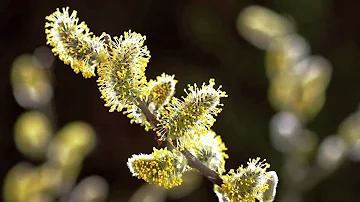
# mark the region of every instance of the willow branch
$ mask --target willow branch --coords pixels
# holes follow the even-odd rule
[[[186,158],[188,161],[188,165],[193,168],[197,170],[204,176],[213,183],[219,186],[220,186],[224,183],[220,177],[216,172],[209,168],[205,165],[198,159],[188,150],[185,148],[180,150],[179,150]],[[154,128],[157,127],[157,126],[159,122],[156,118],[154,114],[152,114],[148,108],[148,107],[145,102],[139,99],[137,100],[138,104],[139,105],[137,105],[145,116],[147,120]],[[173,145],[173,143],[166,138],[166,141]]]
[[[195,169],[196,169],[209,180],[213,183],[219,186],[220,186],[224,183],[223,182],[219,175],[214,171],[206,166],[198,159],[188,150],[185,147],[184,149],[180,151],[183,155],[187,158],[189,166]]]

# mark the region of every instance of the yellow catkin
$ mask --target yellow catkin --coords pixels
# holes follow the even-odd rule
[[[150,54],[146,46],[143,46],[146,37],[134,32],[129,31],[124,33],[124,36],[120,36],[120,38],[115,38],[109,42],[108,49],[109,55],[110,53],[109,59],[101,63],[100,68],[98,68],[98,73],[99,77],[97,81],[102,97],[105,101],[105,106],[110,107],[110,112],[117,111],[122,111],[124,108],[136,103],[136,99],[140,97],[142,89],[146,84],[145,69],[150,58]]]
[[[157,118],[159,118],[164,105],[168,104],[169,100],[171,99],[175,92],[175,86],[177,82],[174,78],[174,75],[170,76],[164,73],[156,77],[156,80],[150,80],[147,84],[142,90],[139,97],[146,105],[151,113]],[[131,119],[131,123],[139,124],[144,126],[146,131],[154,127],[148,122],[147,118],[143,113],[140,108],[136,105],[130,105],[124,113],[128,115],[126,116]]]
[[[106,57],[102,44],[98,37],[93,36],[86,24],[83,22],[79,23],[76,10],[69,14],[69,6],[61,10],[57,9],[54,13],[46,17],[45,31],[48,44],[54,48],[52,50],[54,55],[58,55],[60,60],[61,60],[66,64],[71,66],[75,73],[81,72],[84,77],[87,78],[95,76],[95,69],[103,58]]]
[[[270,176],[266,171],[267,168],[269,168],[269,164],[265,163],[258,158],[256,159],[252,159],[248,162],[248,166],[245,168],[241,165],[235,172],[232,168],[227,174],[223,176],[223,183],[221,187],[216,186],[214,191],[218,194],[222,194],[231,202],[235,202],[239,201],[246,202],[254,202],[257,200],[261,200],[264,192],[269,188],[267,182]]]
[[[220,98],[227,97],[226,93],[220,90],[221,86],[217,89],[214,89],[215,82],[214,79],[210,79],[208,86],[204,83],[200,89],[199,89],[195,83],[194,86],[189,86],[188,91],[190,92],[185,91],[187,94],[187,96],[181,100],[173,97],[170,104],[166,108],[161,115],[162,119],[160,122],[160,127],[157,134],[163,135],[162,132],[167,131],[170,136],[175,139],[181,137],[182,137],[186,134],[192,134],[194,131],[200,133],[206,132],[213,124],[215,121],[214,115],[215,116],[222,111],[218,106],[223,106],[220,103]]]
[[[149,155],[142,154],[138,155],[134,155],[129,159],[127,164],[132,174],[140,179],[142,179],[149,183],[154,184],[166,188],[170,188],[181,185],[182,181],[182,174],[185,170],[185,166],[183,157],[179,154],[178,154],[176,150],[170,151],[166,149],[158,149],[154,148],[153,154]]]
[[[222,141],[220,136],[216,135],[215,131],[209,130],[204,133],[198,134],[193,134],[191,139],[189,138],[182,138],[180,139],[185,147],[186,148],[205,165],[216,172],[220,174],[225,173],[225,159],[229,158],[225,152],[227,149]]]

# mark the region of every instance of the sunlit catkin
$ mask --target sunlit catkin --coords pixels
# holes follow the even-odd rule
[[[216,135],[214,131],[211,130],[199,135],[194,134],[192,139],[188,140],[185,137],[184,146],[205,165],[216,172],[220,174],[225,173],[225,159],[229,158],[225,152],[227,149],[222,141],[220,136]]]
[[[162,111],[167,103],[168,104],[175,92],[175,86],[178,81],[174,79],[174,75],[171,76],[164,73],[160,76],[156,76],[156,80],[151,80],[148,82],[146,87],[144,87],[141,93],[140,98],[144,103],[151,113],[157,118],[159,118]],[[150,124],[141,110],[137,105],[134,104],[126,108],[128,109],[124,113],[131,119],[131,123],[136,123],[144,126],[146,131],[154,127]]]
[[[148,95],[147,102],[149,103],[149,107],[150,111],[156,111],[161,108],[167,104],[168,104],[175,92],[175,86],[177,82],[178,81],[174,79],[174,74],[172,77],[164,73],[160,75],[162,76],[158,76],[157,75],[156,80],[150,80],[148,86]]]
[[[58,55],[60,59],[66,64],[71,66],[75,73],[81,72],[84,77],[87,78],[95,76],[95,70],[104,56],[102,43],[100,42],[98,37],[93,36],[86,24],[84,22],[78,23],[79,20],[76,16],[78,12],[74,11],[69,15],[69,8],[67,7],[61,10],[57,9],[57,11],[46,17],[47,22],[45,25],[45,31],[47,40],[47,44],[51,45],[53,48],[54,55]]]
[[[182,174],[185,170],[186,161],[184,161],[184,157],[179,153],[176,150],[170,151],[166,149],[167,148],[158,150],[155,147],[153,153],[149,155],[145,154],[135,155],[128,159],[128,163],[127,164],[132,174],[140,179],[142,179],[149,183],[158,185],[165,188],[169,188],[181,185],[182,181]]]
[[[245,168],[241,165],[235,172],[232,168],[223,178],[223,183],[221,187],[215,185],[215,193],[219,194],[223,194],[230,202],[235,202],[239,201],[244,202],[254,202],[257,200],[262,200],[263,194],[268,188],[268,184],[267,181],[269,180],[270,176],[266,171],[267,168],[269,168],[269,164],[265,163],[258,158],[257,159],[253,159],[248,162],[248,166]]]
[[[226,93],[220,90],[221,86],[220,85],[218,89],[214,89],[215,82],[214,79],[210,79],[207,86],[204,82],[200,90],[195,83],[194,86],[189,86],[188,91],[190,92],[184,91],[187,93],[187,97],[183,98],[183,101],[176,98],[173,98],[162,114],[162,119],[160,122],[160,128],[158,131],[158,136],[163,136],[166,131],[171,139],[175,139],[179,137],[182,137],[187,134],[192,134],[194,131],[199,133],[204,132],[212,126],[215,121],[214,115],[215,116],[222,111],[218,106],[223,106],[220,103],[220,98],[227,97]]]
[[[120,112],[124,108],[136,103],[136,99],[141,96],[141,92],[146,84],[145,70],[150,58],[150,54],[146,46],[143,46],[146,37],[134,32],[129,31],[124,33],[124,35],[119,38],[114,37],[114,39],[110,41],[107,47],[108,48],[109,56],[107,60],[101,63],[98,73],[99,77],[97,81],[102,97],[105,101],[105,106],[110,107],[110,113],[116,110]]]

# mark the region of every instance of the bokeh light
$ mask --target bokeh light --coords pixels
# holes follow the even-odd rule
[[[168,198],[174,199],[178,199],[182,198],[186,196],[196,189],[201,185],[202,179],[203,179],[201,174],[195,171],[190,171],[184,173],[182,178],[183,182],[180,186],[174,187],[170,189],[167,190],[166,189]]]
[[[254,5],[255,6],[250,6],[242,10],[239,14],[236,23],[236,27],[239,33],[246,39],[255,46],[261,49],[267,49],[272,41],[272,40],[276,38],[285,36],[295,31],[295,27],[289,20],[282,16],[266,8],[260,6]]]
[[[4,200],[7,202],[27,202],[31,201],[38,202],[49,202],[54,201],[58,194],[59,190],[63,190],[65,184],[64,183],[62,172],[59,168],[50,163],[45,163],[40,165],[36,167],[28,163],[22,162],[14,166],[8,173],[5,181],[4,192]]]
[[[300,136],[302,133],[302,124],[300,120],[293,114],[289,112],[280,112],[274,116],[273,117],[270,123],[270,135],[271,141],[274,147],[278,150],[282,152],[287,152],[292,151],[292,150],[295,146],[300,138]]]
[[[285,36],[276,38],[270,43],[269,47],[266,52],[266,69],[268,77],[271,80],[275,78],[279,74],[285,71],[291,70],[295,65],[298,62],[310,54],[310,48],[305,39],[297,34],[292,34]]]
[[[325,91],[331,75],[331,70],[330,63],[325,58],[318,56],[312,56],[303,59],[290,69],[277,74],[270,84],[269,93],[269,100],[273,107],[278,110],[287,110],[293,112],[305,122],[313,119],[323,107],[325,99]]]
[[[71,191],[74,186],[81,167],[80,165],[71,165],[71,167],[61,167],[49,161],[37,166],[35,166],[29,163],[23,162],[16,164],[8,173],[5,179],[3,193],[5,202],[50,202],[57,201],[56,199],[64,200],[65,198],[67,202],[70,196],[73,202],[80,202],[106,201],[101,199],[105,199],[107,195],[108,185],[104,179],[97,177],[90,177],[83,181],[72,191]]]
[[[14,132],[15,142],[18,149],[21,152],[26,156],[30,158],[35,160],[39,160],[44,159],[47,149],[48,144],[52,136],[52,130],[48,119],[45,115],[38,111],[29,111],[31,112],[26,112],[21,115],[17,120],[14,127]]]
[[[304,89],[308,91],[314,90],[313,94],[318,94],[324,91],[327,86],[328,86],[331,76],[331,65],[329,61],[325,58],[321,56],[313,56],[305,58],[298,63],[294,66],[294,71],[297,76],[302,78],[302,80],[301,85],[302,83]]]
[[[76,187],[74,188],[70,194],[69,198],[69,202],[106,202],[107,197],[108,193],[108,185],[104,178],[103,178],[99,176],[90,176],[80,181]]]
[[[4,189],[3,193],[5,202],[26,202],[33,196],[37,194],[38,188],[34,183],[36,183],[36,172],[34,172],[34,166],[28,163],[22,162],[15,165],[8,173],[5,179],[4,185],[3,189]]]
[[[57,134],[51,143],[49,148],[48,155],[48,159],[52,162],[62,167],[70,167],[74,165],[78,165],[79,162],[82,162],[85,157],[94,147],[96,142],[96,138],[95,131],[92,126],[87,123],[81,121],[77,121],[68,124],[61,129]]]
[[[335,135],[330,135],[325,138],[320,145],[316,159],[317,165],[323,169],[327,171],[332,171],[340,165],[344,159],[346,155],[346,144],[341,136]]]
[[[338,131],[339,135],[343,138],[347,145],[348,149],[348,154],[351,159],[356,161],[360,161],[360,115],[359,111],[356,112],[348,116],[340,125]]]
[[[32,109],[41,107],[48,103],[51,99],[53,95],[53,90],[49,78],[46,73],[44,69],[40,64],[36,58],[31,55],[21,55],[15,59],[12,65],[11,76],[11,80],[14,96],[19,105],[23,107]]]
[[[319,142],[318,137],[316,133],[308,129],[303,129],[300,137],[296,143],[296,148],[295,146],[296,151],[305,156],[309,156],[311,157],[316,150]]]
[[[166,200],[166,191],[164,188],[156,186],[157,185],[144,183],[143,185],[134,192],[129,201],[130,202],[165,202]]]

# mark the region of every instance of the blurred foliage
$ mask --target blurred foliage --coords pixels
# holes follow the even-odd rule
[[[56,124],[50,122],[56,118],[49,119],[53,114],[51,110],[53,103],[51,99],[52,91],[49,74],[39,62],[35,63],[36,59],[33,55],[22,55],[15,59],[13,64],[11,77],[14,96],[17,100],[18,104],[26,109],[33,109],[32,111],[28,111],[19,116],[14,126],[14,138],[17,147],[22,154],[32,160],[45,162],[39,165],[34,165],[28,162],[22,162],[18,163],[9,170],[5,178],[3,190],[3,199],[7,202],[51,202],[57,199],[61,201],[70,201],[97,202],[106,201],[108,186],[104,179],[96,176],[85,178],[74,188],[84,159],[94,148],[96,141],[95,131],[91,125],[82,121],[72,122],[66,125],[54,135],[52,127]],[[50,92],[43,93],[42,86],[49,86]],[[24,90],[16,90],[22,88]]]
[[[11,75],[11,79],[14,95],[15,98],[20,105],[26,108],[36,108],[41,106],[47,103],[52,97],[52,93],[53,91],[49,79],[46,74],[46,72],[42,69],[43,67],[37,62],[35,58],[30,55],[22,55],[15,60],[13,64]]]
[[[269,102],[279,113],[273,116],[270,126],[270,137],[275,148],[284,154],[284,168],[283,180],[286,186],[278,197],[280,201],[303,201],[305,191],[312,188],[341,166],[346,159],[346,153],[356,154],[357,144],[356,125],[351,119],[354,119],[354,115],[344,121],[340,130],[343,135],[328,135],[319,144],[317,134],[306,128],[306,124],[316,117],[325,104],[325,93],[331,78],[331,64],[327,59],[321,56],[310,55],[310,48],[306,40],[294,32],[294,25],[289,24],[285,17],[258,6],[253,6],[245,9],[244,13],[240,14],[239,20],[243,26],[238,31],[252,44],[266,51],[265,65],[270,84],[269,91]],[[262,23],[246,23],[253,21]],[[268,21],[262,19],[265,15]],[[347,136],[347,142],[342,138]]]
[[[50,126],[49,121],[45,115],[40,112],[36,111],[28,112],[21,115],[16,122],[14,132],[16,145],[19,150],[25,155],[31,158],[38,159],[44,159],[45,155],[46,148],[51,137],[52,132]]]
[[[52,141],[50,144],[48,152],[48,156],[53,163],[62,167],[66,167],[76,165],[83,160],[94,147],[96,138],[94,129],[88,124],[83,122],[72,122],[63,127]]]
[[[239,32],[246,39],[254,45],[259,48],[263,49],[267,49],[270,45],[274,39],[288,35],[294,32],[295,27],[285,17],[281,16],[274,12],[269,9],[259,6],[250,6],[243,9],[239,14],[237,20],[237,28]]]

